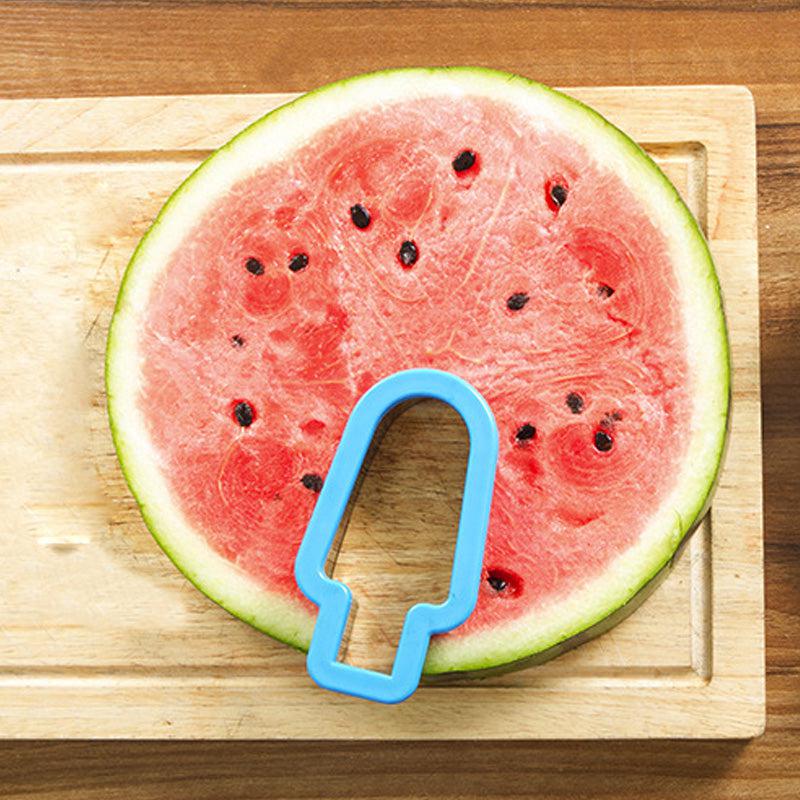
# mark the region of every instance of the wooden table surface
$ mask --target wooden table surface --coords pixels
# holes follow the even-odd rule
[[[766,556],[768,719],[766,735],[752,742],[440,743],[366,744],[37,742],[0,744],[0,798],[231,798],[336,796],[354,798],[503,796],[637,798],[799,798],[800,792],[800,441],[800,213],[800,5],[790,0],[704,0],[641,0],[529,3],[518,0],[417,2],[356,0],[279,2],[52,2],[0,2],[0,97],[19,97],[279,91],[300,90],[355,72],[398,65],[474,63],[517,71],[556,86],[737,82],[751,87],[757,108]]]

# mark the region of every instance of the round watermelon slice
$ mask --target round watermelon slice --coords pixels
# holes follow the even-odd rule
[[[475,385],[492,407],[500,431],[501,445],[479,602],[467,624],[431,642],[427,673],[480,669],[555,653],[613,619],[666,566],[705,508],[721,462],[729,403],[728,349],[719,286],[704,236],[671,184],[639,147],[595,112],[567,96],[520,77],[478,68],[394,70],[354,78],[314,91],[258,120],[202,164],[170,199],[138,247],[124,276],[107,345],[107,390],[112,431],[124,471],[153,536],[190,580],[227,610],[263,631],[303,650],[310,640],[316,610],[301,596],[292,574],[295,555],[349,412],[370,385],[401,368],[432,367],[453,372]]]

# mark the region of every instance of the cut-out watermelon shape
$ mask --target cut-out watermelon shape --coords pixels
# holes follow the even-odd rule
[[[566,96],[519,77],[478,69],[395,70],[355,78],[315,91],[257,121],[205,162],[175,193],[137,249],[123,281],[108,341],[107,383],[112,430],[123,468],[152,534],[191,581],[228,610],[278,639],[306,649],[316,610],[299,592],[292,574],[295,556],[350,410],[371,384],[400,369],[431,366],[463,377],[487,398],[500,430],[500,452],[478,604],[466,624],[432,641],[425,670],[432,673],[497,666],[532,656],[546,657],[598,630],[661,571],[705,509],[722,457],[729,401],[728,350],[719,288],[709,251],[695,221],[666,178],[638,146],[596,113]]]

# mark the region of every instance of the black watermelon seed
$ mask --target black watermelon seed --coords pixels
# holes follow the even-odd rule
[[[320,492],[323,486],[323,480],[320,475],[313,473],[307,473],[302,476],[301,481],[305,488],[316,493]]]
[[[252,424],[255,415],[251,405],[245,401],[239,401],[234,408],[234,417],[235,419],[241,427],[248,427]]]
[[[231,340],[234,347],[240,348],[244,345],[244,341],[243,337],[237,334],[237,335],[232,336]]]
[[[615,290],[607,284],[599,283],[597,288],[597,292],[600,296],[608,298],[614,294]]]
[[[499,567],[494,567],[487,570],[486,581],[493,590],[499,594],[501,593],[506,597],[512,597],[520,594],[522,587],[522,581],[519,575],[509,570]]]
[[[584,405],[584,401],[581,395],[570,391],[566,398],[566,403],[573,414],[579,414],[583,411]]]
[[[350,213],[353,223],[360,229],[365,229],[370,225],[371,219],[370,214],[366,208],[359,204],[355,204],[350,209]]]
[[[517,431],[515,436],[518,441],[526,441],[532,439],[536,436],[536,427],[526,422]]]
[[[594,441],[594,445],[597,450],[601,452],[607,452],[611,450],[613,445],[613,438],[605,431],[599,430],[595,432]]]
[[[265,270],[262,262],[255,257],[251,257],[247,259],[245,265],[246,269],[253,275],[263,275]]]
[[[291,257],[289,264],[289,270],[296,273],[303,270],[307,267],[309,260],[308,255],[304,253],[300,253]]]
[[[554,184],[550,189],[550,196],[555,206],[559,208],[566,202],[567,196],[567,190],[562,184]]]
[[[398,256],[402,265],[405,267],[411,267],[417,260],[419,255],[417,246],[413,241],[407,240],[402,243],[399,251]]]
[[[460,173],[470,169],[470,168],[474,166],[476,159],[475,153],[470,150],[463,150],[452,162],[452,166],[455,172]]]
[[[524,293],[514,293],[507,299],[506,304],[509,310],[514,311],[519,311],[527,304],[530,298],[528,294]]]

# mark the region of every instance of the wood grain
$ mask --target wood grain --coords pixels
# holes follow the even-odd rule
[[[438,7],[336,8],[258,4],[194,4],[191,9],[173,4],[3,3],[0,7],[0,94],[17,97],[297,89],[365,68],[405,64],[470,62],[510,68],[552,84],[743,83],[754,92],[758,115],[762,364],[766,548],[768,723],[766,736],[752,743],[482,744],[325,745],[309,744],[53,743],[6,745],[0,751],[0,782],[7,797],[154,798],[169,796],[251,798],[255,796],[473,797],[477,796],[719,798],[744,797],[793,800],[800,792],[800,546],[797,535],[800,464],[797,399],[800,394],[800,317],[796,273],[800,255],[800,69],[796,43],[800,37],[800,13],[795,2],[609,2],[529,4],[440,3]]]

